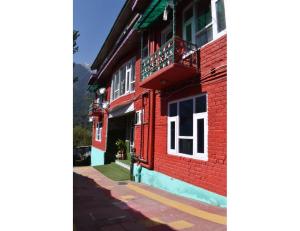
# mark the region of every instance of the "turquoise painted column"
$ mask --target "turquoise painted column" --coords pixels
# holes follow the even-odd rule
[[[104,165],[105,163],[105,152],[100,149],[96,148],[92,146],[91,153],[91,166],[93,166]]]

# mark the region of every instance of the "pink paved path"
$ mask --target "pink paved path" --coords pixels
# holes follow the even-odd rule
[[[161,231],[181,230],[188,231],[222,231],[226,230],[226,225],[218,224],[189,214],[171,207],[138,193],[127,187],[127,183],[135,185],[150,192],[154,193],[172,200],[177,201],[204,211],[224,216],[226,216],[226,209],[219,208],[202,203],[177,196],[158,189],[147,186],[143,184],[139,184],[129,181],[118,182],[110,180],[92,167],[76,167],[73,169],[74,179],[74,230],[79,231],[142,231],[146,230]]]

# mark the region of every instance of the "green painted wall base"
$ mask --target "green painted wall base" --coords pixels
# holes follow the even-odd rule
[[[105,152],[100,149],[96,148],[92,146],[91,151],[91,166],[93,166],[104,165],[105,153]]]
[[[133,172],[136,182],[139,182],[161,189],[177,195],[197,200],[202,202],[221,207],[226,208],[227,206],[227,198],[218,194],[209,191],[191,184],[185,182],[171,177],[156,171],[149,170],[135,164],[134,167]]]

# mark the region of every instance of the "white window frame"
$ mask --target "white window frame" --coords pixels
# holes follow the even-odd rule
[[[202,93],[204,94],[200,94],[189,97],[182,98],[178,100],[170,101],[168,104],[168,112],[167,145],[168,154],[178,156],[189,158],[206,161],[208,160],[208,110],[207,112],[208,106],[208,102],[207,93]],[[191,136],[179,136],[179,103],[183,101],[190,100],[188,99],[193,99],[193,135]],[[204,153],[198,153],[197,150],[197,120],[199,119],[204,119]],[[184,138],[193,140],[193,154],[191,155],[186,154],[182,153],[179,152],[179,139],[184,139]],[[196,113],[195,102],[196,98],[202,96],[205,95],[206,97],[206,112],[204,112]],[[175,149],[171,149],[171,122],[175,122]],[[170,117],[169,115],[170,111],[170,105],[174,103],[177,103],[177,116]]]
[[[168,149],[168,154],[176,154],[178,149],[178,142],[176,142],[176,138],[178,137],[178,130],[176,125],[178,124],[178,117],[179,119],[178,114],[179,110],[178,109],[178,103],[177,106],[177,116],[172,117],[168,117],[168,143],[167,141]],[[171,122],[175,122],[175,149],[171,149]],[[169,104],[168,107],[169,109]]]
[[[215,40],[220,37],[226,33],[226,29],[227,27],[223,30],[219,32],[217,30],[217,20],[216,3],[220,0],[211,0],[211,9],[212,13],[211,11],[213,26],[213,40],[211,41]],[[224,2],[224,9],[225,7],[225,0],[223,0]],[[225,11],[225,16],[226,14],[226,9]]]
[[[102,122],[97,122],[96,126],[95,139],[97,141],[101,141],[102,139],[102,126],[103,126]]]
[[[135,125],[141,125],[143,120],[143,114],[144,116],[143,110],[138,110],[137,112],[136,110],[136,115],[135,115],[137,119],[137,122],[136,120]]]
[[[135,90],[135,57],[131,59],[131,66],[129,80],[129,93],[134,92]]]
[[[123,96],[134,92],[136,90],[131,88],[133,82],[134,84],[135,82],[135,69],[134,71],[135,65],[135,57],[133,57],[122,65],[117,71],[113,74],[111,84],[111,95],[110,100],[111,102]],[[125,89],[124,94],[120,95],[121,89],[121,72],[122,68],[125,68]],[[116,85],[117,80],[118,80],[118,84]],[[129,80],[129,84],[128,82]]]
[[[195,9],[194,2],[192,2],[186,6],[183,11],[182,16],[182,28],[183,34],[183,38],[186,42],[186,25],[191,23],[192,35],[191,34],[192,38],[192,41],[190,42],[195,43]],[[184,22],[184,18],[185,12],[189,10],[192,6],[193,14],[193,16],[186,22]]]
[[[213,37],[213,39],[200,47],[199,48],[203,47],[207,45],[216,40],[222,36],[227,33],[227,27],[223,30],[219,32],[217,30],[217,20],[216,3],[220,0],[211,0],[211,10],[212,22],[210,23],[204,28],[199,31],[196,31],[196,6],[197,2],[194,1],[185,7],[182,13],[182,36],[184,40],[186,40],[185,35],[185,25],[188,23],[184,23],[184,15],[187,10],[192,6],[193,8],[193,17],[189,20],[192,20],[192,43],[196,44],[196,36],[201,33],[210,26],[212,25]],[[225,0],[223,0],[224,2],[224,8],[226,8],[225,6]],[[226,9],[225,10],[225,15],[226,13]]]

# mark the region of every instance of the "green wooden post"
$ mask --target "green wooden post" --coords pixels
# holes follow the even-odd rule
[[[143,51],[143,36],[144,32],[142,30],[141,32],[141,40],[140,44],[141,48],[141,55],[140,68],[141,80],[143,80],[143,59],[142,55]]]
[[[173,37],[177,36],[176,35],[176,3],[177,5],[176,0],[173,0]]]
[[[173,59],[172,61],[174,64],[175,60],[175,46],[176,40],[175,42],[176,32],[176,3],[177,5],[176,0],[173,0],[173,47],[172,51],[173,49],[172,53]]]

